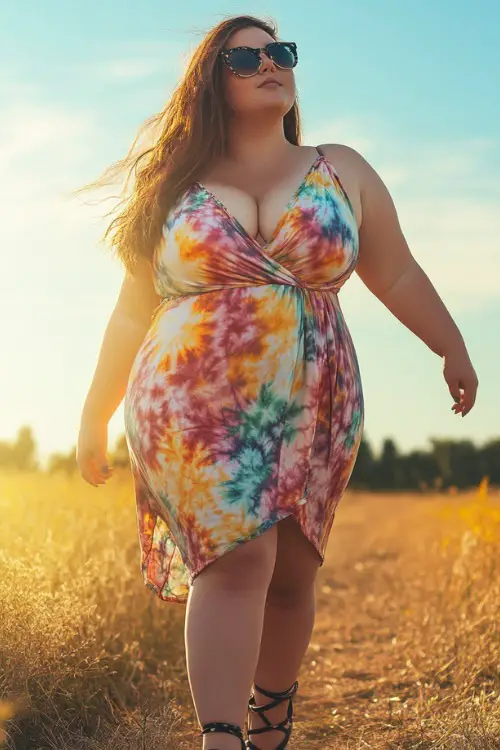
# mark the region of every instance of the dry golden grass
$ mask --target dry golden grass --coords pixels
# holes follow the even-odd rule
[[[295,704],[296,725],[290,750],[383,748],[407,750],[488,750],[500,747],[500,668],[499,601],[500,497],[483,486],[475,493],[447,496],[346,494],[337,511],[326,562],[318,577],[318,613],[312,641],[299,676],[300,688]],[[140,576],[134,501],[130,476],[125,472],[97,491],[75,478],[5,474],[0,476],[0,512],[4,520],[0,532],[0,725],[5,748],[72,750],[183,750],[198,746],[196,725],[185,669],[183,638],[184,606],[163,604],[143,586]]]

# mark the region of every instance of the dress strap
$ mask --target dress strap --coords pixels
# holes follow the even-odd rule
[[[319,146],[315,146],[316,149],[319,155],[324,156],[325,156],[323,152]]]

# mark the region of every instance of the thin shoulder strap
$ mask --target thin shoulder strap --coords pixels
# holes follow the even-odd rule
[[[317,150],[318,154],[324,156],[324,154],[322,150],[319,146],[315,146],[316,150]]]

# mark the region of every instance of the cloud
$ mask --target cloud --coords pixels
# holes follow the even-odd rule
[[[70,110],[61,106],[42,104],[35,101],[25,101],[5,108],[0,118],[0,210],[4,213],[7,226],[16,225],[16,217],[22,216],[25,224],[28,217],[42,218],[47,206],[62,199],[65,192],[75,187],[78,173],[83,175],[95,145],[97,125],[92,115],[85,111]]]
[[[69,111],[66,107],[49,106],[26,100],[22,102],[16,102],[5,107],[0,118],[0,169],[5,170],[15,160],[21,156],[21,168],[28,166],[28,160],[33,156],[48,154],[46,149],[51,149],[50,153],[54,154],[54,147],[60,153],[78,155],[74,150],[76,140],[81,145],[84,139],[94,127],[94,121],[88,112]],[[0,181],[4,182],[0,171]]]
[[[129,81],[135,79],[143,79],[154,75],[162,71],[163,67],[158,60],[136,59],[116,59],[114,60],[105,60],[98,63],[94,63],[89,70],[101,79],[104,78],[108,80],[120,80]]]
[[[368,118],[362,124],[357,117],[342,116],[320,126],[315,128],[304,128],[307,135],[307,140],[312,144],[333,143],[349,145],[363,155],[372,152],[376,147],[376,142],[374,135],[379,124],[375,122],[371,122],[372,128]]]
[[[191,51],[176,43],[169,42],[164,44],[130,44],[125,46],[123,50],[112,57],[104,58],[92,62],[83,64],[83,69],[100,80],[131,82],[160,76],[169,78],[180,75],[188,62]]]
[[[128,137],[124,130],[105,132],[101,115],[80,107],[62,105],[41,97],[35,88],[3,79],[0,72],[0,95],[4,103],[0,108],[0,247],[5,273],[0,276],[0,316],[6,324],[2,333],[2,351],[8,366],[0,372],[0,391],[5,395],[4,430],[14,432],[23,420],[30,421],[41,444],[51,450],[74,443],[80,411],[91,378],[102,334],[121,282],[121,268],[99,244],[106,220],[91,218],[89,208],[67,198],[67,192],[95,177],[110,160],[119,140]],[[307,135],[307,143],[342,142],[354,147],[376,167],[394,196],[405,233],[416,256],[454,312],[489,303],[498,298],[500,283],[498,240],[500,229],[497,207],[500,194],[498,171],[488,168],[499,145],[476,138],[459,141],[405,144],[385,136],[383,122],[353,117],[343,117]],[[122,57],[117,56],[108,71],[116,80],[156,74],[153,60],[135,49],[129,62],[120,68]],[[359,280],[349,281],[351,314],[367,320],[375,306]],[[117,412],[112,435],[122,431],[121,414]],[[98,206],[100,216],[109,206]],[[141,58],[143,67],[133,67]]]
[[[358,150],[377,170],[393,196],[404,233],[414,254],[446,301],[456,310],[466,310],[498,298],[500,286],[500,258],[498,238],[500,234],[500,180],[491,165],[499,153],[499,144],[495,140],[476,137],[452,141],[408,144],[386,136],[384,126],[374,118],[361,121],[355,117],[341,117],[305,134],[307,143],[342,142]],[[94,260],[104,251],[94,247],[105,228],[104,213],[112,207],[106,202],[91,210],[78,199],[70,200],[68,196],[71,190],[97,176],[109,162],[103,144],[111,141],[92,112],[41,101],[36,97],[26,95],[28,89],[12,84],[0,117],[0,252],[10,255],[13,245],[17,248],[16,263],[19,277],[36,274],[44,265],[55,263],[66,269],[72,286],[77,286],[78,274],[75,259],[93,248]],[[161,52],[156,46],[152,58],[143,60],[143,72]],[[129,59],[130,67],[121,69],[123,74],[132,75],[135,63]]]
[[[16,319],[18,336],[24,327],[26,336],[32,327],[31,319],[44,300],[48,316],[51,308],[64,309],[65,304],[74,303],[77,294],[90,294],[95,286],[88,284],[90,273],[105,269],[107,258],[99,240],[104,230],[104,221],[94,221],[87,207],[71,197],[71,191],[96,175],[90,171],[94,163],[96,173],[101,134],[96,120],[88,111],[40,101],[38,97],[27,97],[2,108],[0,116],[0,253],[4,265],[10,271],[0,278],[1,319]],[[83,273],[83,261],[87,264],[89,273]]]

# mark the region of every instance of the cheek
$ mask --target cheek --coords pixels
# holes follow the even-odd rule
[[[285,84],[287,94],[291,103],[293,103],[296,97],[296,92],[295,79],[292,73]]]
[[[229,77],[226,81],[226,95],[229,106],[233,109],[240,110],[251,107],[252,93],[255,85],[248,79],[239,78],[229,72]]]

